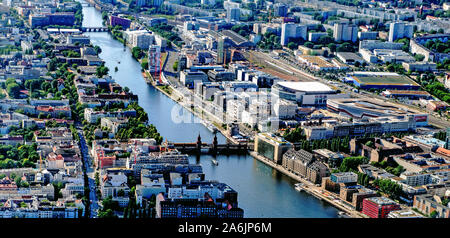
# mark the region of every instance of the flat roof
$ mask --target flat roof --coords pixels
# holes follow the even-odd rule
[[[334,92],[334,90],[328,86],[322,83],[318,82],[297,82],[284,81],[276,83],[282,86],[296,91],[313,92],[317,92],[330,93]]]
[[[355,72],[351,77],[355,80],[359,82],[360,84],[369,85],[410,85],[419,86],[417,83],[407,77],[406,76],[392,73],[380,72]]]
[[[431,95],[427,92],[425,91],[421,91],[405,90],[395,90],[389,89],[385,91],[392,94],[399,94],[416,95]]]
[[[417,111],[415,111],[405,107],[400,108],[394,104],[371,98],[339,98],[335,99],[328,99],[328,105],[346,108],[351,107],[355,109],[377,113],[380,115],[384,114],[386,116],[395,116],[413,114],[422,114]]]
[[[347,60],[348,59],[359,60],[363,60],[360,56],[355,53],[351,52],[338,52],[337,55]]]

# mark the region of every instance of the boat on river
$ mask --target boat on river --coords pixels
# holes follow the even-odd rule
[[[351,216],[345,212],[341,211],[339,212],[338,213],[338,217],[343,218],[351,218]]]
[[[293,186],[295,186],[295,190],[300,191],[298,192],[303,191],[303,183],[298,183]]]
[[[211,159],[211,161],[214,165],[218,166],[218,161],[214,159]]]
[[[202,124],[210,131],[214,133],[215,132],[217,132],[217,128],[211,123],[205,120],[202,120]]]

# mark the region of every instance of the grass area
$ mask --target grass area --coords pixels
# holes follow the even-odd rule
[[[166,58],[167,60],[168,53],[166,52],[162,52],[161,55],[161,68],[162,66],[161,70],[164,71],[165,67],[164,69]]]
[[[161,53],[161,61],[163,65],[166,60],[168,54],[166,53],[168,52],[165,52]]]
[[[403,84],[407,84],[418,85],[418,84],[414,82],[414,81],[403,75],[398,75],[400,76],[360,76],[354,77],[356,80],[363,84],[381,84],[386,85]]]
[[[158,16],[158,18],[160,17],[165,18],[170,20],[174,20],[175,18],[175,16],[173,15],[157,14],[154,14],[150,16],[157,18]]]
[[[226,126],[224,127],[220,124],[214,121],[211,123],[217,128],[220,130],[226,130]]]
[[[156,86],[165,92],[170,95],[172,94],[172,88],[171,90],[170,86],[166,85],[159,85],[161,86]]]

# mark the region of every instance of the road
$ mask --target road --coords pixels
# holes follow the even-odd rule
[[[99,205],[96,193],[95,178],[94,180],[95,171],[93,167],[93,161],[89,153],[89,149],[87,145],[83,134],[81,130],[79,128],[78,132],[80,139],[80,147],[83,159],[84,164],[85,174],[87,174],[88,178],[89,188],[90,192],[89,197],[90,201],[90,218],[96,218],[98,214]]]

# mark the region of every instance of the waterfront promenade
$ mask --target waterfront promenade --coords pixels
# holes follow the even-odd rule
[[[161,88],[157,86],[153,79],[149,79],[147,74],[143,72],[143,76],[144,76],[147,83],[151,83],[156,89],[189,111],[197,117],[203,120],[210,122],[214,124],[214,120],[210,118],[215,115],[213,115],[209,112],[200,108],[201,112],[194,110],[189,106],[191,103],[190,101],[183,103],[182,103],[185,98],[182,92],[173,87],[169,84],[167,85],[170,89],[172,93],[170,93],[170,94]],[[228,134],[226,130],[220,127],[216,126],[217,130],[232,143],[235,144],[239,144],[239,142]],[[209,115],[204,115],[207,113]]]

